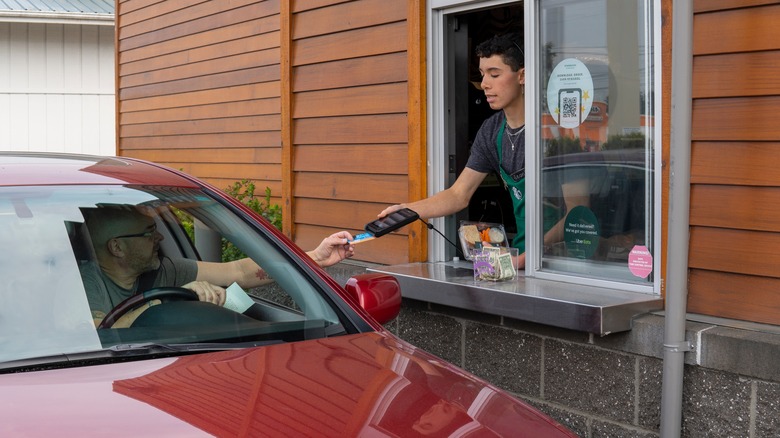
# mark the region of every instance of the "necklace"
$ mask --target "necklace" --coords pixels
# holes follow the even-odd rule
[[[525,126],[526,125],[522,125],[517,131],[513,133],[508,129],[505,130],[506,133],[510,143],[512,151],[516,150],[515,149],[516,142],[522,132],[524,132]]]

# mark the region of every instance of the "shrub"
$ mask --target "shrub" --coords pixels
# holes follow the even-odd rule
[[[265,192],[265,196],[261,198],[255,194],[256,186],[251,180],[245,179],[234,183],[225,189],[226,193],[232,196],[262,216],[278,229],[281,230],[282,224],[282,219],[281,206],[275,204],[271,204],[271,189],[266,187]],[[241,259],[247,256],[237,248],[229,241],[222,239],[222,261],[224,262]]]
[[[556,137],[558,138],[547,139],[544,143],[544,156],[547,157],[566,155],[572,153],[582,152],[582,149],[579,136],[575,138],[565,137]]]
[[[644,134],[638,132],[636,133],[630,133],[623,135],[615,135],[609,136],[608,140],[602,146],[601,150],[610,150],[631,149],[644,148],[646,139]]]
[[[225,192],[237,199],[265,218],[280,231],[282,227],[282,213],[281,206],[275,204],[271,204],[271,188],[265,187],[265,194],[262,198],[255,194],[256,186],[251,180],[245,179],[234,183],[225,189]]]
[[[235,198],[268,220],[272,225],[281,230],[282,224],[282,213],[281,206],[276,204],[271,204],[271,189],[266,187],[264,196],[260,197],[255,194],[256,186],[251,180],[245,179],[234,183],[230,186],[224,189],[226,193]],[[229,241],[222,239],[222,251],[221,260],[225,262],[240,259],[246,256]],[[195,241],[194,236],[194,227],[192,218],[188,215],[180,210],[174,209],[185,231],[193,242]]]

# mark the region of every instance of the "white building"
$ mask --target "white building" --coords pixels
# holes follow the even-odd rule
[[[42,151],[88,153],[115,155],[116,121],[115,94],[114,26],[114,0],[38,0],[34,1],[12,0],[0,0],[0,150]]]

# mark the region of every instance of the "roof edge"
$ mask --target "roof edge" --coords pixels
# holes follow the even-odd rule
[[[114,14],[81,13],[73,12],[33,12],[27,11],[23,12],[13,11],[4,11],[0,10],[0,22],[44,23],[67,24],[107,25],[114,26]]]

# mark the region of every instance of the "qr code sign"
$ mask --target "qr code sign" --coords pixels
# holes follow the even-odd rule
[[[562,107],[561,110],[562,116],[566,118],[576,118],[578,111],[578,99],[575,97],[562,97],[561,102]]]

